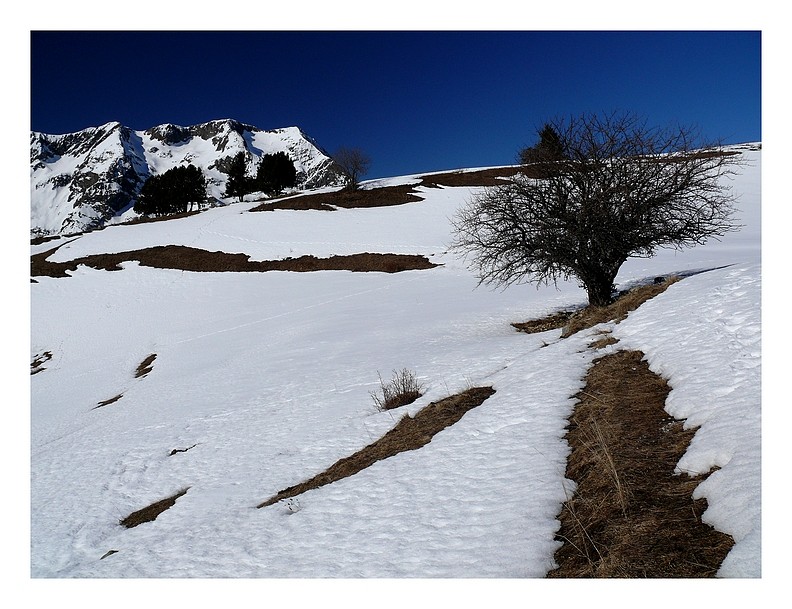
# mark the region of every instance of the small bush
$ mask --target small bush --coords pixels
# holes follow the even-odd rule
[[[383,411],[392,409],[409,404],[413,402],[422,395],[423,386],[416,378],[415,373],[405,368],[398,372],[393,370],[393,375],[390,381],[386,383],[380,375],[380,392],[371,392],[371,396],[378,410]]]

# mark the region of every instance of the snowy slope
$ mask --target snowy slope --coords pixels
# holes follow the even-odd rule
[[[198,273],[152,269],[131,262],[115,273],[81,267],[67,279],[39,278],[32,286],[32,358],[47,351],[53,355],[31,379],[31,572],[34,577],[434,577],[542,577],[553,565],[558,510],[571,488],[565,477],[565,425],[593,353],[586,348],[593,330],[559,341],[559,331],[525,336],[509,325],[586,301],[583,291],[572,283],[541,289],[518,285],[502,291],[477,290],[475,277],[447,251],[450,217],[475,188],[426,188],[421,202],[386,208],[248,213],[251,203],[232,204],[180,220],[133,226],[115,226],[76,238],[53,255],[53,260],[167,244],[249,254],[255,260],[368,251],[425,254],[442,267],[392,274],[342,272]],[[722,468],[695,491],[709,500],[708,522],[738,541],[722,568],[723,577],[760,576],[759,300],[760,280],[760,152],[745,146],[746,165],[737,180],[742,231],[698,248],[625,263],[617,280],[622,288],[658,275],[686,272],[687,277],[613,328],[623,346],[643,349],[651,366],[670,380],[669,411],[700,427],[679,469],[699,471]],[[353,476],[302,495],[296,513],[279,503],[259,510],[254,507],[282,489],[306,479],[385,434],[401,416],[466,387],[491,384],[497,393],[419,450],[399,454]],[[391,370],[414,369],[428,390],[416,403],[396,411],[378,413],[369,394]],[[118,524],[125,515],[186,488],[190,489],[155,520],[129,530]],[[135,368],[150,354],[158,355],[148,376],[135,378]],[[33,253],[55,246],[51,243],[30,248]]]

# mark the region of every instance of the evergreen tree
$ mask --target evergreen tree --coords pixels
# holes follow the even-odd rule
[[[134,211],[143,215],[161,216],[176,213],[182,213],[188,211],[195,203],[199,208],[206,200],[206,181],[200,169],[191,164],[186,166],[175,167],[161,174],[150,176],[143,185],[139,198],[134,207]]]
[[[262,157],[261,162],[258,168],[256,178],[256,184],[257,188],[269,195],[278,195],[286,188],[292,188],[296,186],[297,182],[297,172],[293,162],[285,152],[278,152],[273,154],[266,154]]]
[[[519,154],[519,160],[521,164],[544,164],[541,168],[544,173],[553,171],[552,163],[566,159],[567,155],[560,137],[555,128],[549,124],[545,124],[543,128],[538,132],[539,137],[539,141],[535,146],[522,149]]]
[[[228,178],[226,186],[225,196],[230,197],[238,197],[240,202],[245,194],[251,193],[250,186],[250,181],[246,175],[246,154],[243,152],[238,152],[233,158],[228,170]]]

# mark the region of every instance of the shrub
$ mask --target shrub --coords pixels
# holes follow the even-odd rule
[[[381,411],[389,410],[409,404],[413,402],[422,395],[423,386],[416,378],[415,373],[405,368],[400,371],[393,371],[393,375],[390,381],[385,383],[380,375],[380,392],[371,392],[371,396],[378,410]]]

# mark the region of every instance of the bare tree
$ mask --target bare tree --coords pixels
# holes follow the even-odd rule
[[[360,178],[368,172],[371,162],[370,157],[359,148],[348,148],[342,147],[337,151],[333,157],[334,160],[348,180],[348,188],[353,191],[358,189]]]
[[[575,277],[586,290],[590,306],[602,306],[611,302],[616,274],[628,257],[652,257],[660,247],[683,249],[738,229],[732,222],[734,198],[724,178],[735,173],[740,156],[717,145],[702,145],[695,130],[687,127],[650,128],[634,114],[614,113],[606,116],[588,115],[548,123],[559,138],[562,154],[523,166],[523,172],[502,185],[485,189],[457,214],[453,221],[455,234],[452,247],[466,257],[482,283],[498,285],[526,282],[545,284]]]

